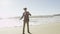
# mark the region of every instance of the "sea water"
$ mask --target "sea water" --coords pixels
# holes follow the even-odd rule
[[[44,17],[34,18],[30,18],[29,25],[31,26],[36,25],[45,24],[56,23],[60,23],[60,16],[56,16],[54,17]],[[9,19],[8,18],[4,19],[1,19],[0,22],[0,28],[5,27],[18,27],[23,26],[23,20],[19,20],[19,18],[13,18]]]

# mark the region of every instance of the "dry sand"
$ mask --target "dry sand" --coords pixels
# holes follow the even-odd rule
[[[51,24],[43,24],[35,26],[30,26],[30,32],[33,34],[60,34],[60,23],[55,23]],[[22,34],[22,27],[8,27],[10,28],[5,27],[7,28],[0,28],[0,34]],[[25,30],[25,34],[29,34],[27,33],[27,29],[25,27],[26,32]]]

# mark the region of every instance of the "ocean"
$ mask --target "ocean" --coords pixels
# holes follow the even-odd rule
[[[53,17],[42,17],[36,18],[38,17],[34,18],[30,18],[29,25],[31,26],[36,25],[47,24],[56,23],[60,23],[60,16],[55,16]],[[19,18],[13,18],[9,19],[7,18],[5,19],[0,19],[0,28],[7,27],[18,27],[23,26],[23,20],[19,20]]]

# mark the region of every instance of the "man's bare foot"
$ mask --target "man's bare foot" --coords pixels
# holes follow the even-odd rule
[[[31,34],[31,32],[27,32],[30,34]]]
[[[24,32],[23,34],[25,34]]]

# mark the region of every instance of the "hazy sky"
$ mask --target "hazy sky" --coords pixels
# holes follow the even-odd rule
[[[28,12],[29,10],[31,14],[34,15],[49,15],[56,14],[60,14],[60,0],[0,0],[0,17],[10,17],[17,16],[21,16],[24,11],[23,10],[24,7],[27,7],[28,8]]]

